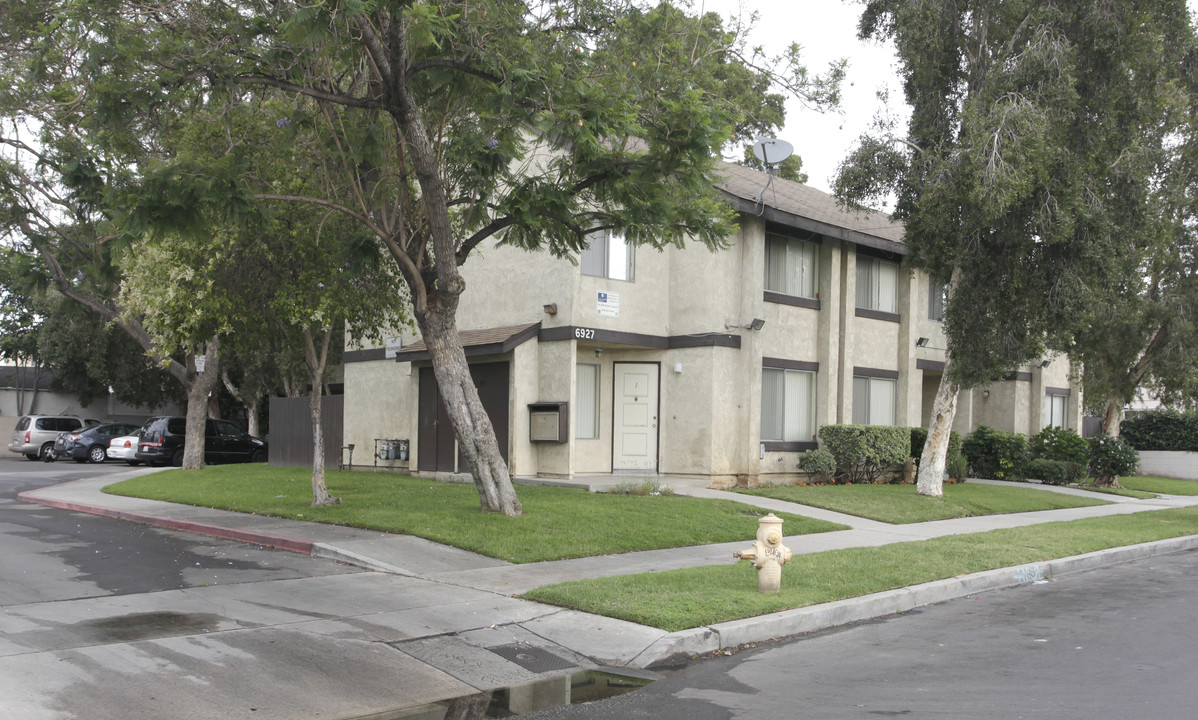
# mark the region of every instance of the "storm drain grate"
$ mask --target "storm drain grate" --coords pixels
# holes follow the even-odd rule
[[[568,661],[544,649],[529,645],[512,644],[493,647],[486,649],[532,672],[541,673],[575,668],[576,664]]]

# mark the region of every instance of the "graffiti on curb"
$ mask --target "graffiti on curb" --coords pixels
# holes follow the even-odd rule
[[[1018,583],[1039,582],[1046,580],[1044,568],[1040,564],[1018,568],[1013,575],[1014,582]]]

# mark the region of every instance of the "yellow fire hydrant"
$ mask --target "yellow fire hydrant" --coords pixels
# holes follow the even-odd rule
[[[790,561],[792,554],[791,550],[782,544],[783,535],[781,529],[783,521],[771,513],[760,519],[755,542],[751,548],[733,554],[736,558],[750,560],[758,570],[758,588],[760,593],[776,594],[780,591],[781,566]]]

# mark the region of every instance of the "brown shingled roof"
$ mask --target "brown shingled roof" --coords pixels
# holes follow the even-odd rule
[[[840,206],[834,197],[817,189],[792,181],[774,178],[767,190],[768,174],[742,166],[729,163],[720,163],[721,180],[717,181],[716,187],[732,198],[737,210],[802,229],[860,244],[905,254],[902,244],[904,232],[903,224],[884,213],[851,211]],[[760,194],[763,200],[755,201]]]
[[[540,326],[539,322],[516,325],[460,331],[459,337],[467,355],[500,354],[508,352],[516,346],[535,336]],[[406,362],[417,360],[428,359],[429,355],[426,343],[421,339],[397,351],[397,361]]]

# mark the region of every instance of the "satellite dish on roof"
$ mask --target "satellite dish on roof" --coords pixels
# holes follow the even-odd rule
[[[756,158],[767,165],[773,165],[781,162],[790,157],[794,151],[793,145],[785,140],[770,138],[760,138],[753,143],[753,153]]]

